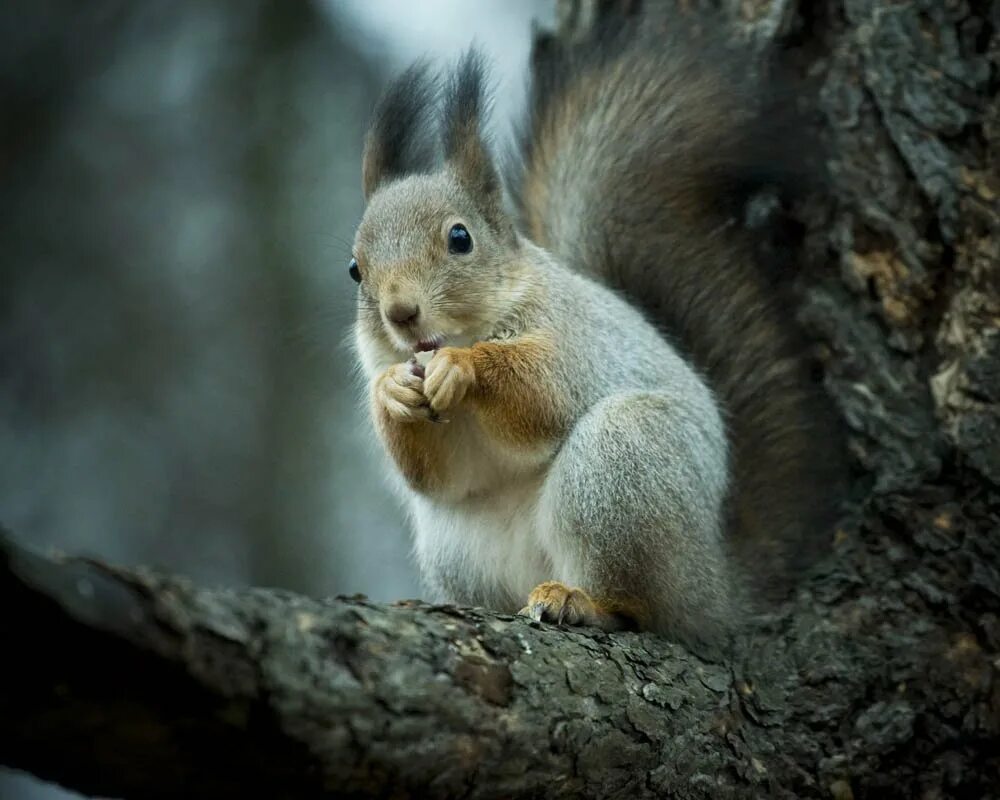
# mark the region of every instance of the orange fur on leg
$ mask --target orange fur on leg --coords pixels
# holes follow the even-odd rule
[[[507,342],[481,342],[469,349],[476,379],[469,396],[479,413],[482,424],[496,437],[512,444],[529,445],[561,438],[569,427],[570,414],[563,401],[564,393],[553,388],[556,382],[550,373],[552,344],[538,334]]]

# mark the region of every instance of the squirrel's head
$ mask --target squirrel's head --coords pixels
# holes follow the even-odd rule
[[[443,164],[435,169],[436,149],[428,133],[429,119],[437,104],[438,89],[425,64],[419,63],[399,77],[381,100],[366,139],[363,163],[363,185],[367,206],[355,238],[349,273],[359,285],[359,334],[387,349],[412,352],[448,344],[467,345],[492,335],[512,311],[523,291],[523,272],[518,239],[503,206],[503,190],[498,173],[488,153],[481,130],[484,108],[483,67],[480,57],[473,51],[464,56],[449,80],[444,93],[442,124]]]

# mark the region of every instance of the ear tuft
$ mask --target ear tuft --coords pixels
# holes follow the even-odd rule
[[[470,49],[464,54],[453,71],[446,87],[443,109],[443,141],[445,158],[454,168],[459,178],[477,194],[494,196],[500,193],[499,177],[485,145],[482,128],[488,109],[486,89],[486,70],[484,58],[476,49]]]
[[[365,142],[362,171],[362,181],[365,198],[369,198],[381,184],[413,172],[428,170],[432,167],[435,153],[432,140],[427,134],[427,117],[437,103],[438,83],[431,77],[428,63],[420,59],[395,79],[377,105]]]

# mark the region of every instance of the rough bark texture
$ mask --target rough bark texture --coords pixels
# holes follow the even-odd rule
[[[806,247],[800,316],[825,347],[827,384],[848,424],[856,473],[853,520],[836,533],[835,549],[794,602],[745,630],[730,661],[710,664],[657,637],[570,631],[479,611],[418,605],[382,607],[349,598],[323,603],[281,593],[207,591],[149,572],[36,556],[5,540],[1,576],[6,679],[0,698],[0,761],[86,791],[115,796],[230,796],[255,788],[270,796],[571,797],[990,797],[1000,786],[1000,123],[1000,3],[956,0],[855,0],[813,2],[734,0],[724,9],[763,53],[779,40],[791,45],[827,153],[832,185],[797,209]],[[560,36],[599,20],[608,2],[564,2]]]

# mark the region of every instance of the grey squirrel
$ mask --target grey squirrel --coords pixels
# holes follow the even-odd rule
[[[424,61],[399,76],[379,102],[365,144],[362,172],[366,209],[356,234],[349,271],[359,287],[355,341],[378,437],[391,458],[412,518],[416,558],[426,583],[442,599],[568,624],[651,630],[694,644],[719,642],[751,600],[787,586],[808,554],[829,538],[839,446],[831,415],[810,379],[800,337],[755,255],[747,232],[731,222],[749,188],[793,172],[760,90],[730,51],[713,50],[679,24],[671,34],[623,17],[616,26],[570,44],[542,38],[533,55],[531,96],[519,154],[503,177],[484,142],[485,74],[482,58],[470,50],[441,86]],[[507,212],[504,176],[515,210]]]

